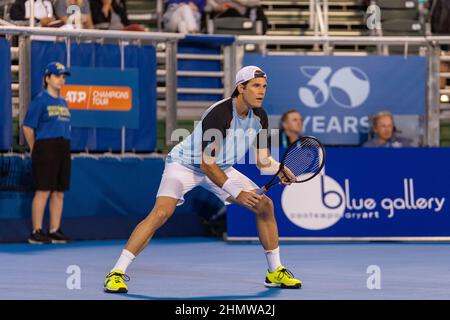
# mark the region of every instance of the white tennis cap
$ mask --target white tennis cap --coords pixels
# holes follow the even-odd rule
[[[256,66],[246,66],[239,70],[237,74],[236,75],[235,84],[236,86],[247,81],[251,80],[255,78],[265,78],[267,79],[266,73]]]

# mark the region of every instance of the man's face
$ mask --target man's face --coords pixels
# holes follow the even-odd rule
[[[388,140],[392,138],[394,126],[392,119],[388,116],[382,116],[382,117],[378,119],[376,127],[374,127],[374,131],[377,136],[381,139],[384,140]]]
[[[286,118],[282,125],[283,125],[283,129],[287,132],[294,133],[298,135],[302,134],[303,132],[303,120],[299,112],[292,112],[288,114],[287,114]]]
[[[267,85],[267,80],[264,78],[256,78],[249,81],[245,87],[241,85],[239,87],[239,91],[242,95],[245,103],[253,108],[258,108],[262,107],[262,104],[266,93]]]
[[[57,90],[61,90],[62,86],[65,84],[65,76],[64,74],[58,75],[51,74],[47,81],[48,83],[48,85]]]

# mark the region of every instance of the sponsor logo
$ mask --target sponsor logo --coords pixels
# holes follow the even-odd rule
[[[361,106],[369,96],[370,92],[370,82],[365,72],[358,68],[351,66],[343,67],[337,70],[333,73],[331,67],[325,66],[304,66],[299,68],[304,76],[310,79],[305,87],[300,87],[298,92],[300,100],[306,107],[313,108],[317,108],[322,106],[330,100],[340,107],[349,109],[353,109]]]
[[[65,85],[61,91],[62,96],[64,96],[70,109],[75,110],[114,111],[130,111],[132,107],[132,90],[130,87],[110,86],[77,85],[76,85]]]
[[[395,218],[397,214],[417,212],[439,214],[443,209],[446,199],[442,197],[424,197],[416,193],[413,178],[403,178],[403,189],[400,196],[395,198],[387,197],[378,200],[370,197],[353,198],[350,179],[345,179],[343,186],[330,176],[323,175],[306,183],[294,184],[286,187],[282,194],[281,201],[283,210],[288,219],[297,226],[310,230],[322,230],[332,226],[342,219],[354,219],[361,220],[386,218],[391,219]]]

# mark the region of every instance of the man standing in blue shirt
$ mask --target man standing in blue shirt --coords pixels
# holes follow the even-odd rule
[[[33,230],[28,242],[32,244],[65,243],[70,241],[68,237],[64,235],[60,229],[63,205],[64,191],[69,189],[70,181],[70,174],[71,160],[70,141],[71,137],[70,128],[70,114],[66,100],[60,96],[60,91],[65,82],[65,77],[71,75],[62,63],[54,62],[46,66],[44,80],[44,90],[35,97],[29,107],[23,123],[23,130],[25,138],[30,148],[32,160],[32,172],[36,191],[32,205],[32,220]],[[50,229],[48,235],[42,231],[42,226],[45,208],[50,197]]]

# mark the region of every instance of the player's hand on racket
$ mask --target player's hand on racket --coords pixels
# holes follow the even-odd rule
[[[278,177],[280,178],[281,182],[282,185],[285,186],[289,185],[293,183],[297,180],[297,178],[292,172],[289,168],[285,167],[279,172]]]
[[[263,187],[256,191],[257,194],[262,194],[268,191],[273,185],[288,185],[292,183],[300,183],[308,181],[317,176],[321,171],[325,162],[325,148],[317,138],[309,136],[304,136],[295,141],[288,147],[283,156],[278,172]]]
[[[259,202],[262,198],[262,195],[259,195],[252,191],[244,191],[244,190],[240,192],[236,200],[241,204],[246,206],[249,207],[255,207]]]

